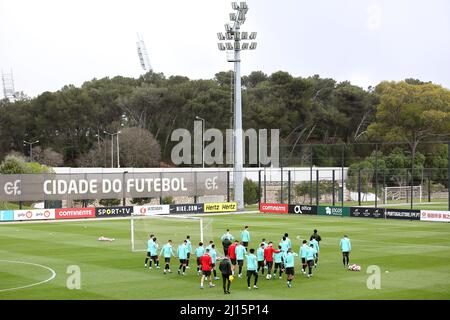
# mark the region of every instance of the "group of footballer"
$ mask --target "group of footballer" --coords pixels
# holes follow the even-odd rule
[[[237,265],[238,278],[242,278],[243,265],[245,260],[247,268],[246,276],[248,289],[251,289],[251,280],[253,276],[253,288],[257,289],[258,274],[261,270],[262,277],[267,272],[266,279],[271,279],[273,269],[273,278],[282,279],[283,271],[286,275],[288,288],[292,288],[292,283],[295,273],[294,267],[295,263],[295,256],[300,258],[302,267],[301,272],[309,278],[313,277],[313,269],[317,268],[318,264],[321,237],[315,229],[309,241],[303,240],[298,254],[293,251],[291,241],[285,232],[277,246],[272,241],[268,242],[263,238],[257,250],[253,248],[248,250],[250,239],[250,233],[246,225],[240,235],[241,241],[236,240],[229,230],[220,237],[223,248],[224,256],[219,256],[214,241],[210,241],[207,247],[200,241],[194,252],[197,264],[197,276],[201,275],[200,288],[203,289],[205,279],[209,280],[209,288],[214,287],[212,275],[215,280],[221,279],[217,276],[216,264],[220,261],[219,270],[222,274],[224,294],[229,294],[231,282],[234,278]],[[189,264],[192,251],[192,245],[189,234],[177,249],[177,256],[174,252],[171,239],[161,249],[159,255],[157,251],[159,247],[156,236],[152,233],[147,243],[148,247],[144,267],[152,270],[152,263],[159,269],[159,257],[163,256],[165,264],[163,274],[171,273],[170,266],[171,257],[178,257],[179,261],[178,275],[185,275],[186,269],[190,269]],[[344,267],[349,265],[349,254],[351,250],[350,240],[346,235],[341,239],[340,246],[343,256]]]

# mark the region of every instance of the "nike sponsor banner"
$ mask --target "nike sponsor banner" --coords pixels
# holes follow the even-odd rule
[[[317,206],[301,205],[289,205],[289,209],[288,212],[292,214],[300,214],[313,215],[317,215]]]
[[[385,211],[385,217],[388,219],[394,219],[415,220],[419,220],[421,216],[421,214],[420,210],[399,209],[391,209],[386,208]]]
[[[204,212],[230,212],[237,211],[237,203],[235,202],[228,202],[224,203],[205,203],[204,206]]]
[[[60,209],[55,209],[55,218],[58,219],[68,219],[87,218],[95,218],[96,216],[95,212],[95,208],[64,208]]]
[[[178,204],[174,205],[170,205],[170,214],[174,214],[193,213],[203,213],[204,208],[204,204]]]
[[[130,216],[133,212],[133,207],[131,206],[127,206],[123,207],[103,207],[95,208],[95,213],[96,217],[102,218],[113,217],[121,217]]]
[[[177,173],[171,172],[151,173],[122,173],[94,174],[90,173],[84,174],[40,174],[0,175],[0,201],[27,201],[60,200],[105,199],[126,198],[162,197],[171,196],[225,195],[227,191],[227,172],[181,172]]]
[[[274,213],[287,214],[288,212],[288,204],[275,204],[265,203],[261,203],[260,206],[260,212],[269,213]]]
[[[13,221],[14,219],[14,211],[12,210],[0,210],[0,221]]]
[[[318,215],[337,216],[350,216],[350,208],[348,207],[342,207],[324,206],[319,206],[318,209]]]
[[[169,214],[170,212],[170,206],[168,205],[145,205],[143,206],[134,206],[133,213],[133,215],[140,215],[147,216],[156,215]]]
[[[428,210],[421,210],[420,219],[421,221],[425,221],[444,222],[450,222],[450,211],[446,211]]]
[[[385,217],[384,210],[383,208],[363,207],[350,207],[350,216],[352,217],[356,217],[377,218],[383,218]]]
[[[33,210],[15,210],[14,213],[14,220],[17,221],[40,220],[50,220],[55,219],[55,209],[35,209]]]

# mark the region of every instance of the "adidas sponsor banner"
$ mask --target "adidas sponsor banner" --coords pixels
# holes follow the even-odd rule
[[[267,213],[274,213],[287,214],[288,212],[288,204],[284,204],[268,203],[261,203],[260,206],[260,212]]]
[[[88,218],[95,218],[95,208],[63,208],[59,209],[55,209],[55,218],[58,219],[67,219]]]
[[[446,222],[450,222],[450,211],[446,211],[428,210],[421,210],[420,216],[420,220],[423,221]]]
[[[55,209],[35,209],[33,210],[15,210],[14,213],[14,220],[17,221],[40,220],[50,220],[55,219]]]
[[[194,213],[203,213],[204,208],[204,204],[202,203],[200,204],[181,204],[169,205],[170,210],[170,214],[175,214]]]
[[[133,207],[131,206],[125,206],[123,207],[101,207],[95,208],[95,216],[100,218],[117,217],[121,217],[130,216],[133,212]]]
[[[419,220],[421,216],[421,214],[420,210],[399,209],[391,209],[386,208],[385,211],[385,217],[388,219],[394,219],[415,220]]]
[[[291,214],[300,214],[313,215],[317,215],[317,206],[303,205],[289,205],[289,207],[288,212]]]
[[[204,206],[204,211],[205,213],[212,212],[232,212],[237,211],[237,202],[225,202],[223,203],[205,203]]]
[[[157,215],[170,214],[170,206],[168,205],[145,205],[143,206],[134,206],[133,213],[131,214],[136,215],[141,215],[146,216]]]
[[[318,209],[318,215],[337,216],[350,216],[350,208],[348,207],[325,206],[319,206]]]
[[[385,217],[384,210],[383,208],[363,207],[350,207],[350,216],[352,217],[356,217],[377,218],[383,218]]]
[[[12,210],[0,210],[0,221],[13,221],[14,219],[14,211]]]

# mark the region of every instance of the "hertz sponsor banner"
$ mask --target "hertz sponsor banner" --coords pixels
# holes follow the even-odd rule
[[[87,218],[94,218],[96,217],[95,212],[95,208],[63,208],[59,209],[55,209],[55,218],[58,219],[68,219]]]
[[[13,221],[14,219],[14,211],[12,210],[0,210],[0,221]]]
[[[102,218],[113,217],[121,217],[130,216],[133,212],[133,207],[131,206],[127,206],[123,207],[105,207],[95,208],[95,213],[96,217]]]
[[[301,205],[289,205],[289,207],[288,212],[292,214],[300,214],[313,215],[317,215],[317,206]]]
[[[352,217],[356,217],[377,218],[383,218],[385,217],[384,210],[383,208],[379,208],[367,207],[368,208],[362,207],[351,207],[350,210],[350,216]]]
[[[342,207],[324,206],[319,206],[318,209],[318,215],[337,216],[350,216],[350,208],[348,207]]]
[[[197,213],[203,213],[204,208],[204,204],[177,204],[175,205],[169,205],[170,209],[170,214],[174,214]]]
[[[394,219],[415,220],[419,220],[421,216],[421,214],[420,210],[399,209],[385,209],[385,217],[388,219]]]
[[[265,203],[261,203],[260,206],[260,212],[269,213],[274,213],[287,214],[288,212],[288,204],[275,204]]]
[[[425,221],[444,222],[450,222],[450,211],[445,211],[427,210],[421,210],[420,219],[421,221]]]
[[[237,202],[227,202],[225,203],[205,203],[204,206],[204,212],[228,212],[237,211]]]
[[[14,220],[17,221],[38,220],[50,220],[55,219],[55,209],[37,209],[35,210],[15,210],[14,213]]]
[[[227,172],[204,172],[200,173],[194,172],[150,172],[148,173],[102,173],[70,174],[22,174],[0,175],[0,201],[26,201],[59,200],[65,199],[69,200],[131,198],[178,196],[214,195],[222,195],[227,193]]]
[[[169,214],[170,212],[170,206],[168,205],[145,205],[143,206],[134,206],[133,213],[133,215],[140,215],[147,216],[156,215]]]

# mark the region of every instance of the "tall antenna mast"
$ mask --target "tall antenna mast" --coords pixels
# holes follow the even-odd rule
[[[138,33],[137,32],[138,40],[136,43],[137,47],[137,51],[141,66],[145,72],[153,71],[153,70],[150,64],[146,47],[142,36]]]

